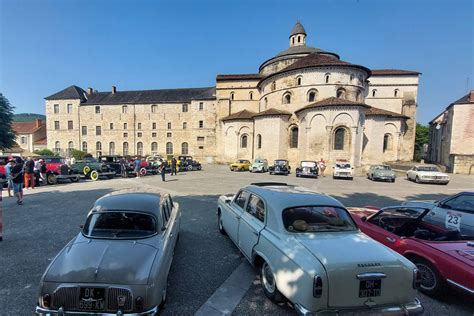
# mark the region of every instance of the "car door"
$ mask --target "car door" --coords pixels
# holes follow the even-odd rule
[[[391,232],[380,226],[379,218],[383,215],[379,212],[378,214],[364,222],[364,227],[363,232],[379,242],[396,251],[401,241],[401,237]],[[387,210],[383,212],[385,213],[391,212]]]
[[[238,232],[239,222],[248,198],[250,194],[246,190],[241,190],[236,194],[234,198],[230,203],[226,203],[224,209],[222,213],[222,217],[223,225],[229,237],[233,240],[235,244],[238,244]]]
[[[163,196],[161,204],[161,213],[163,225],[162,230],[163,264],[165,268],[166,274],[169,270],[171,265],[173,250],[174,249],[173,245],[173,226],[170,220],[170,214],[171,212],[167,197],[168,196]]]
[[[448,230],[457,230],[463,235],[470,236],[474,236],[474,193],[461,193],[455,196],[436,204],[424,219],[427,223],[432,223],[440,227],[444,227]]]
[[[265,223],[265,204],[263,200],[255,194],[251,194],[247,203],[244,211],[241,216],[238,229],[238,245],[241,250],[247,258],[251,258],[253,248],[258,242],[260,232],[264,229]]]

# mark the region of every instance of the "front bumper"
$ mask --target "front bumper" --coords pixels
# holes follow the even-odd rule
[[[306,172],[300,171],[302,172],[298,171],[296,173],[297,176],[306,177],[313,177],[317,178],[318,176],[318,174],[316,173]]]
[[[85,316],[155,316],[158,312],[158,307],[155,307],[147,311],[142,312],[138,313],[124,313],[120,311],[116,313],[89,312],[71,311],[65,311],[60,308],[56,310],[48,309],[37,306],[35,310],[35,315],[46,316],[52,316],[73,315],[80,316],[78,315]]]
[[[423,183],[430,183],[441,184],[445,184],[449,183],[449,179],[432,179],[420,178],[420,182]]]
[[[336,178],[353,178],[353,175],[352,174],[340,173],[335,173],[333,176]]]
[[[395,180],[396,177],[394,176],[380,176],[374,175],[373,178],[375,180]]]
[[[358,315],[388,315],[392,316],[397,315],[403,316],[402,315],[410,316],[415,315],[420,315],[424,312],[424,308],[419,300],[415,298],[415,301],[408,303],[400,305],[386,305],[378,307],[372,308],[348,309],[331,309],[323,310],[316,312],[312,312],[308,310],[300,304],[295,304],[294,307],[298,315],[308,316],[315,315]]]

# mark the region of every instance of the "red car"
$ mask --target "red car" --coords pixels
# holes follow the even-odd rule
[[[430,213],[430,209],[426,208],[405,206],[383,208],[379,210],[371,207],[359,208],[349,208],[350,213],[363,233],[410,259],[417,267],[421,277],[420,290],[429,295],[439,294],[448,285],[465,291],[474,296],[474,236],[465,235],[462,230],[450,230],[440,224],[435,224],[424,219],[426,215]]]
[[[49,185],[53,185],[57,183],[58,179],[68,179],[72,182],[78,182],[80,178],[80,175],[72,171],[65,163],[64,158],[56,156],[44,156],[42,157],[36,157],[36,159],[43,159],[46,165],[46,180]]]

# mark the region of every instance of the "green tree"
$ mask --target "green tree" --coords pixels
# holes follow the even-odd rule
[[[15,133],[12,128],[13,112],[13,108],[7,98],[0,93],[0,149],[8,149],[13,147],[16,137]]]
[[[416,127],[415,144],[415,149],[414,158],[417,162],[424,158],[424,150],[425,144],[428,144],[429,140],[429,127],[421,124],[417,123]]]
[[[35,153],[42,156],[56,156],[59,154],[55,153],[49,149],[48,149],[44,148],[46,149],[36,150],[33,152]]]
[[[87,152],[81,151],[82,150],[72,149],[71,153],[71,156],[75,158],[75,160],[81,160],[88,155]]]

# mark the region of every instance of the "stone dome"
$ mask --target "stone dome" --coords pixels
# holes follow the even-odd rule
[[[302,24],[298,21],[297,22],[293,28],[290,34],[290,37],[297,34],[302,34],[306,35],[305,29],[304,28]]]

